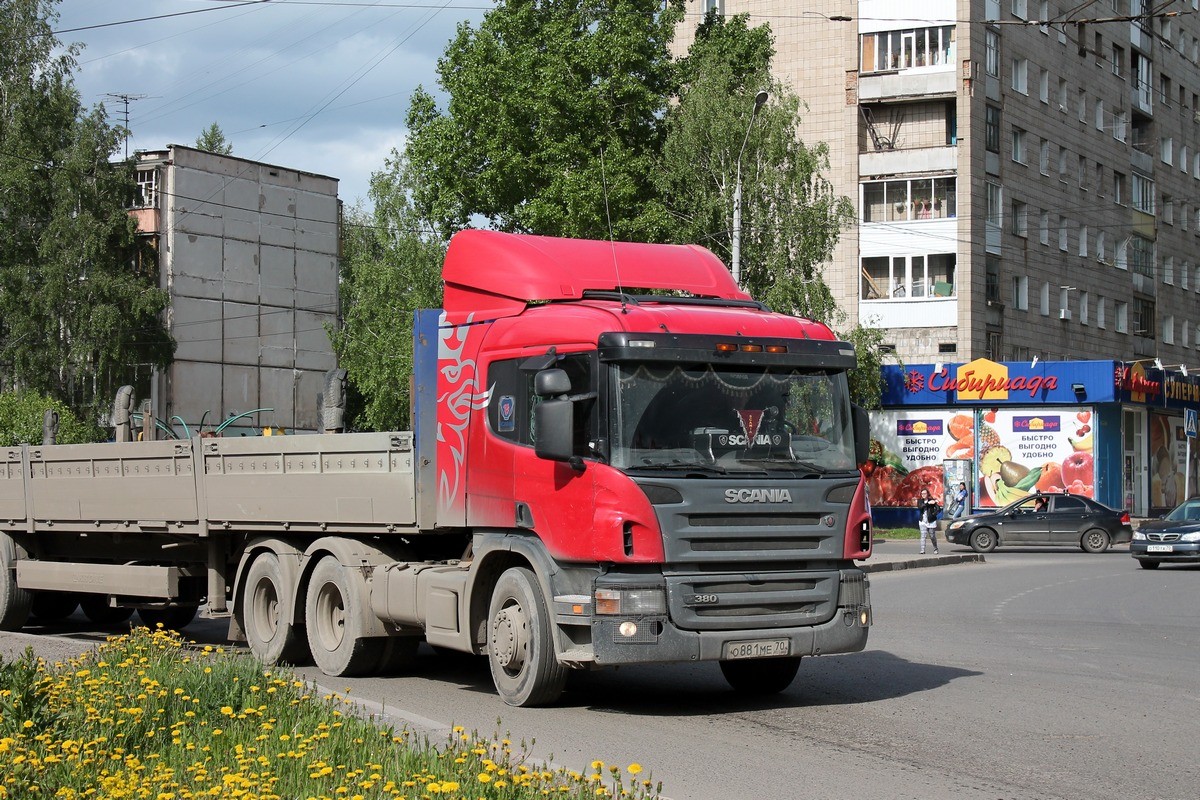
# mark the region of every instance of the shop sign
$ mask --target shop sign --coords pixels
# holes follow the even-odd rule
[[[1121,364],[1116,368],[1114,376],[1116,389],[1128,393],[1130,402],[1139,403],[1151,402],[1162,395],[1163,385],[1161,380],[1149,377],[1144,366],[1136,363],[1131,366]]]

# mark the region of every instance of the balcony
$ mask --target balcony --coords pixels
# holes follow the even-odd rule
[[[956,92],[956,70],[951,66],[934,70],[907,70],[894,72],[861,74],[858,83],[859,102],[865,102],[935,96],[954,97]]]
[[[909,173],[953,173],[957,171],[958,147],[952,146],[917,148],[904,150],[861,151],[859,158],[859,175],[897,175]]]

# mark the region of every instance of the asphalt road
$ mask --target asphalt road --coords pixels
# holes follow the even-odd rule
[[[483,660],[423,651],[415,675],[386,679],[333,679],[306,670],[317,683],[380,705],[401,720],[437,731],[456,724],[488,734],[497,731],[531,743],[537,757],[580,770],[594,759],[621,766],[637,761],[663,782],[666,797],[691,799],[831,797],[948,798],[1196,798],[1195,743],[1200,708],[1196,669],[1200,646],[1200,567],[1141,571],[1122,547],[1105,555],[1036,549],[990,553],[986,561],[873,574],[870,579],[876,623],[866,653],[807,659],[790,690],[769,700],[745,700],[729,691],[715,665],[663,665],[574,675],[561,704],[547,709],[513,709],[496,698]],[[87,646],[86,632],[68,627],[47,632],[67,648]],[[220,637],[215,623],[196,623],[186,634],[202,640]],[[879,555],[908,553],[914,542],[880,544]]]

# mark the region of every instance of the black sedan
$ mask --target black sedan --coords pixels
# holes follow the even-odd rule
[[[1162,518],[1143,522],[1133,536],[1130,552],[1143,569],[1155,569],[1162,563],[1200,563],[1200,498],[1193,497],[1185,501]]]
[[[948,542],[970,546],[977,552],[989,552],[999,545],[1012,546],[1077,546],[1090,553],[1103,553],[1110,545],[1128,543],[1133,537],[1129,513],[1112,509],[1088,497],[1067,493],[1039,494],[1030,495],[997,510],[979,513],[950,522],[946,532]]]

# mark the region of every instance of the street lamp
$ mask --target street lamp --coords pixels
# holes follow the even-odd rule
[[[741,170],[741,161],[755,117],[761,108],[767,102],[769,95],[766,90],[757,93],[754,99],[754,105],[741,148],[738,154],[736,164],[736,175],[733,204],[732,255],[732,273],[735,283],[740,286],[741,213],[742,185]]]

